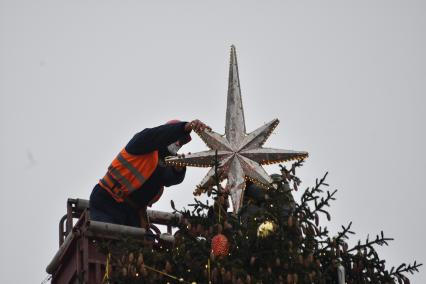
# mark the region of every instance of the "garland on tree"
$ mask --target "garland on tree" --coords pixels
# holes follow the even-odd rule
[[[393,239],[385,237],[382,231],[374,240],[359,241],[354,247],[349,247],[347,241],[353,233],[350,223],[332,237],[326,227],[320,226],[320,215],[324,215],[329,221],[331,217],[327,209],[335,198],[336,191],[323,191],[328,185],[325,181],[327,173],[311,188],[305,190],[299,203],[293,199],[292,191],[297,191],[301,181],[296,175],[296,169],[302,165],[303,159],[292,164],[291,169],[281,166],[281,174],[272,175],[273,182],[268,190],[264,190],[254,184],[247,184],[243,207],[237,216],[228,212],[228,202],[229,192],[218,183],[204,190],[215,202],[211,205],[194,198],[195,203],[189,205],[193,210],[177,210],[171,200],[173,211],[182,214],[182,219],[173,221],[177,228],[174,245],[154,241],[156,236],[148,236],[143,240],[127,239],[102,244],[102,251],[108,255],[109,266],[105,282],[120,284],[159,283],[302,283],[411,283],[405,274],[417,272],[422,263],[402,264],[396,268],[387,269],[384,260],[379,257],[375,247],[385,245]],[[197,189],[193,194],[197,195],[201,190]]]

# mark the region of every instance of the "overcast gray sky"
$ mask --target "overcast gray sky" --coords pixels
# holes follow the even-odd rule
[[[176,118],[187,120],[198,118],[206,122],[217,132],[224,132],[229,52],[230,44],[236,44],[247,130],[252,130],[276,117],[282,121],[265,146],[309,151],[310,156],[300,173],[304,187],[313,185],[315,179],[330,171],[328,182],[339,191],[331,210],[333,219],[327,225],[333,231],[352,220],[356,233],[355,240],[384,231],[386,236],[395,237],[390,247],[378,250],[390,265],[417,260],[425,262],[424,181],[426,158],[425,142],[426,40],[426,1],[217,1],[207,4],[200,1],[144,1],[79,0],[66,1],[0,0],[0,191],[2,195],[0,210],[0,283],[40,283],[46,275],[45,268],[57,249],[58,221],[65,212],[66,198],[71,197],[88,198],[93,186],[104,173],[112,158],[137,131]],[[190,168],[183,184],[168,189],[153,209],[170,210],[170,198],[179,206],[191,203],[193,187],[200,181],[206,170]],[[193,152],[208,149],[197,136],[182,150]],[[423,271],[411,278],[413,283],[426,283],[426,278]],[[278,167],[268,167],[272,174]]]

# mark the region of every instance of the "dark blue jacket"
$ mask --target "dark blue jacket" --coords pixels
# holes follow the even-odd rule
[[[119,203],[112,198],[109,193],[97,184],[92,191],[90,198],[90,211],[92,220],[114,223],[133,226],[139,226],[139,219],[137,209],[144,207],[148,205],[160,191],[163,186],[169,186],[181,183],[185,177],[186,167],[179,171],[173,167],[164,165],[163,161],[166,156],[170,155],[167,150],[167,146],[189,134],[184,130],[185,122],[174,124],[167,124],[152,128],[145,129],[135,135],[125,147],[126,151],[135,155],[145,154],[157,150],[159,151],[159,164],[150,177],[141,187],[130,195],[129,198],[133,205],[137,205],[138,208],[132,206],[125,202]]]
[[[180,171],[178,171],[173,167],[163,165],[164,157],[170,155],[167,150],[167,146],[180,139],[187,134],[184,129],[186,122],[182,122],[175,124],[169,124],[163,125],[153,128],[148,128],[136,134],[125,147],[126,151],[131,154],[138,155],[145,154],[157,150],[159,151],[159,164],[151,176],[139,189],[132,193],[129,197],[134,203],[145,207],[159,192],[162,186],[169,186],[178,184],[182,182],[185,176],[186,168],[184,168]]]

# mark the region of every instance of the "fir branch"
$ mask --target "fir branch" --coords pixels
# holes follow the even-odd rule
[[[326,215],[327,219],[330,220],[331,218],[330,213],[323,208],[330,207],[330,201],[335,199],[335,194],[337,193],[337,189],[332,192],[328,191],[326,193],[327,197],[319,197],[318,194],[324,192],[320,187],[329,185],[325,181],[328,171],[320,180],[316,179],[316,183],[314,187],[306,189],[302,196],[300,205],[296,205],[295,215],[302,213],[301,221],[305,222],[307,220],[317,220],[318,218],[317,213],[320,212]],[[309,201],[310,202],[314,201],[314,208],[312,211],[309,205]],[[320,201],[318,202],[318,198]],[[318,223],[318,221],[315,222]]]
[[[408,264],[408,265],[404,263],[402,264],[395,270],[395,267],[392,267],[389,274],[392,276],[400,276],[404,273],[407,273],[414,274],[414,272],[419,272],[418,268],[424,264],[420,264],[415,261],[414,262],[413,264]]]
[[[373,248],[373,245],[377,245],[381,246],[385,245],[388,246],[388,241],[392,241],[395,239],[391,238],[385,238],[384,235],[383,231],[381,231],[381,235],[376,235],[376,239],[369,241],[369,237],[367,235],[367,238],[364,244],[361,244],[361,241],[358,241],[358,244],[352,248],[347,251],[350,252],[357,250],[361,250],[367,248]]]

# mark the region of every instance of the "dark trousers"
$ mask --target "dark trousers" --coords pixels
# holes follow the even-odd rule
[[[114,200],[109,193],[105,190],[98,184],[97,184],[92,191],[90,198],[90,216],[91,220],[124,225],[138,227],[140,227],[140,220],[137,211],[124,202],[120,203]]]

